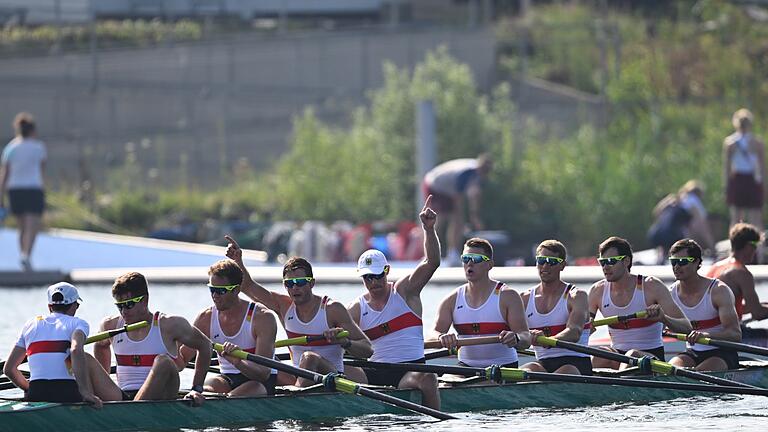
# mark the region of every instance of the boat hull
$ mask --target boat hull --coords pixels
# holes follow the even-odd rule
[[[304,393],[237,399],[209,399],[200,407],[192,407],[185,401],[106,402],[103,409],[97,410],[82,404],[30,403],[7,401],[0,404],[0,431],[39,430],[114,431],[126,431],[221,426],[245,426],[279,420],[319,421],[373,414],[407,414],[406,411],[360,396],[336,393]],[[511,384],[474,384],[441,388],[442,410],[449,412],[458,412],[517,409],[531,407],[555,407],[562,408],[619,403],[644,403],[705,394],[687,391],[606,385],[551,382],[523,382]],[[768,387],[768,366],[762,365],[724,372],[715,375],[762,387]],[[387,391],[392,395],[420,403],[420,395],[414,391]],[[656,377],[655,380],[690,381],[675,377]]]

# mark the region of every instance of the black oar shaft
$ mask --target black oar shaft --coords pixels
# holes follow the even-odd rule
[[[573,351],[592,355],[616,361],[627,364],[631,366],[637,366],[641,364],[641,359],[610,351],[552,338],[539,337],[539,340],[551,345]],[[665,374],[672,374],[725,386],[742,387],[755,387],[750,385],[722,378],[680,368],[659,360],[651,360],[651,370]]]
[[[739,343],[721,340],[710,340],[709,345],[715,346],[721,348],[748,353],[766,356],[768,356],[768,349],[764,348],[741,343]]]

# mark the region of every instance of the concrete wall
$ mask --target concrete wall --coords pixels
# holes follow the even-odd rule
[[[495,43],[491,30],[479,30],[380,31],[375,33],[329,32],[267,38],[253,36],[221,41],[150,48],[26,58],[3,59],[0,65],[0,123],[5,119],[4,136],[11,137],[9,122],[17,111],[26,110],[36,114],[41,137],[49,144],[51,174],[60,181],[79,181],[84,174],[74,168],[83,165],[90,176],[102,182],[109,171],[120,167],[126,158],[133,157],[158,175],[149,180],[170,184],[181,181],[208,186],[228,181],[231,166],[242,157],[257,169],[266,167],[285,151],[293,117],[309,105],[315,106],[319,116],[335,124],[344,124],[352,107],[364,103],[365,91],[382,85],[382,63],[389,60],[401,67],[411,67],[424,58],[426,52],[444,44],[457,59],[470,65],[481,88],[488,88],[493,81]]]

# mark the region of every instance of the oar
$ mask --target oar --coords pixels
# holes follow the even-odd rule
[[[500,343],[500,338],[496,335],[492,336],[486,336],[457,339],[457,347],[468,346],[490,344]],[[433,340],[431,341],[424,341],[424,349],[433,349],[444,348],[439,340]]]
[[[604,350],[570,342],[543,336],[537,336],[536,341],[541,345],[551,347],[556,347],[604,358],[627,364],[631,366],[643,366],[644,359],[625,355],[615,352]],[[654,372],[665,375],[674,375],[681,376],[725,386],[750,387],[755,387],[746,384],[693,371],[677,367],[669,363],[660,360],[650,359],[650,369]]]
[[[149,325],[149,321],[143,321],[135,323],[129,325],[125,325],[122,327],[94,334],[85,340],[85,344],[88,344],[107,339],[119,334],[139,329]],[[16,387],[11,383],[0,384],[0,390],[7,390]],[[3,360],[0,370],[1,370],[5,363]],[[26,357],[22,363],[27,361]]]
[[[86,339],[85,344],[88,344],[107,339],[119,334],[135,330],[149,326],[149,321],[142,321],[111,330],[109,330],[95,334],[91,336]]]
[[[324,384],[327,388],[346,393],[364,396],[392,405],[408,410],[434,417],[441,420],[452,419],[456,418],[443,412],[408,401],[391,396],[366,388],[355,382],[341,377],[336,374],[330,374],[322,375],[316,372],[286,364],[276,360],[253,354],[240,350],[235,350],[230,353],[239,358],[248,360],[261,365],[272,368],[303,378],[310,380],[318,384]],[[213,348],[220,353],[223,348],[222,344],[214,343]]]
[[[645,311],[640,311],[632,314],[617,316],[613,316],[593,321],[592,326],[595,327],[614,324],[622,322],[626,322],[633,319],[646,318],[648,313]]]
[[[366,366],[395,370],[401,370],[442,374],[452,374],[464,376],[475,376],[499,382],[506,381],[553,381],[605,385],[613,385],[635,387],[660,388],[696,392],[724,393],[733,394],[746,394],[764,396],[768,396],[768,389],[753,387],[739,387],[667,381],[659,381],[624,377],[620,378],[576,375],[526,371],[521,369],[492,366],[486,368],[455,366],[432,365],[417,363],[393,363],[367,362]]]
[[[759,355],[768,356],[768,348],[759,347],[742,343],[733,342],[705,337],[700,337],[697,341],[697,343],[714,346],[730,350],[755,354]],[[675,338],[681,341],[686,341],[687,334],[673,333],[665,332],[665,335]]]
[[[321,335],[307,335],[303,336],[281,340],[275,341],[275,347],[277,348],[296,345],[306,345],[316,341],[325,340],[325,337]],[[349,336],[349,331],[344,330],[336,334],[336,339],[344,338]]]

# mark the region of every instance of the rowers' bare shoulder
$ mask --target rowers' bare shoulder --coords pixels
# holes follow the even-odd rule
[[[194,322],[193,325],[201,331],[207,336],[209,336],[209,330],[211,325],[212,313],[212,307],[207,307],[199,313]]]
[[[267,334],[270,334],[276,331],[278,319],[276,313],[264,305],[256,302],[252,319],[252,328],[255,332],[259,333],[263,331]]]
[[[500,297],[500,302],[504,305],[511,305],[516,303],[522,305],[522,299],[520,293],[505,284],[502,287],[499,293]]]

